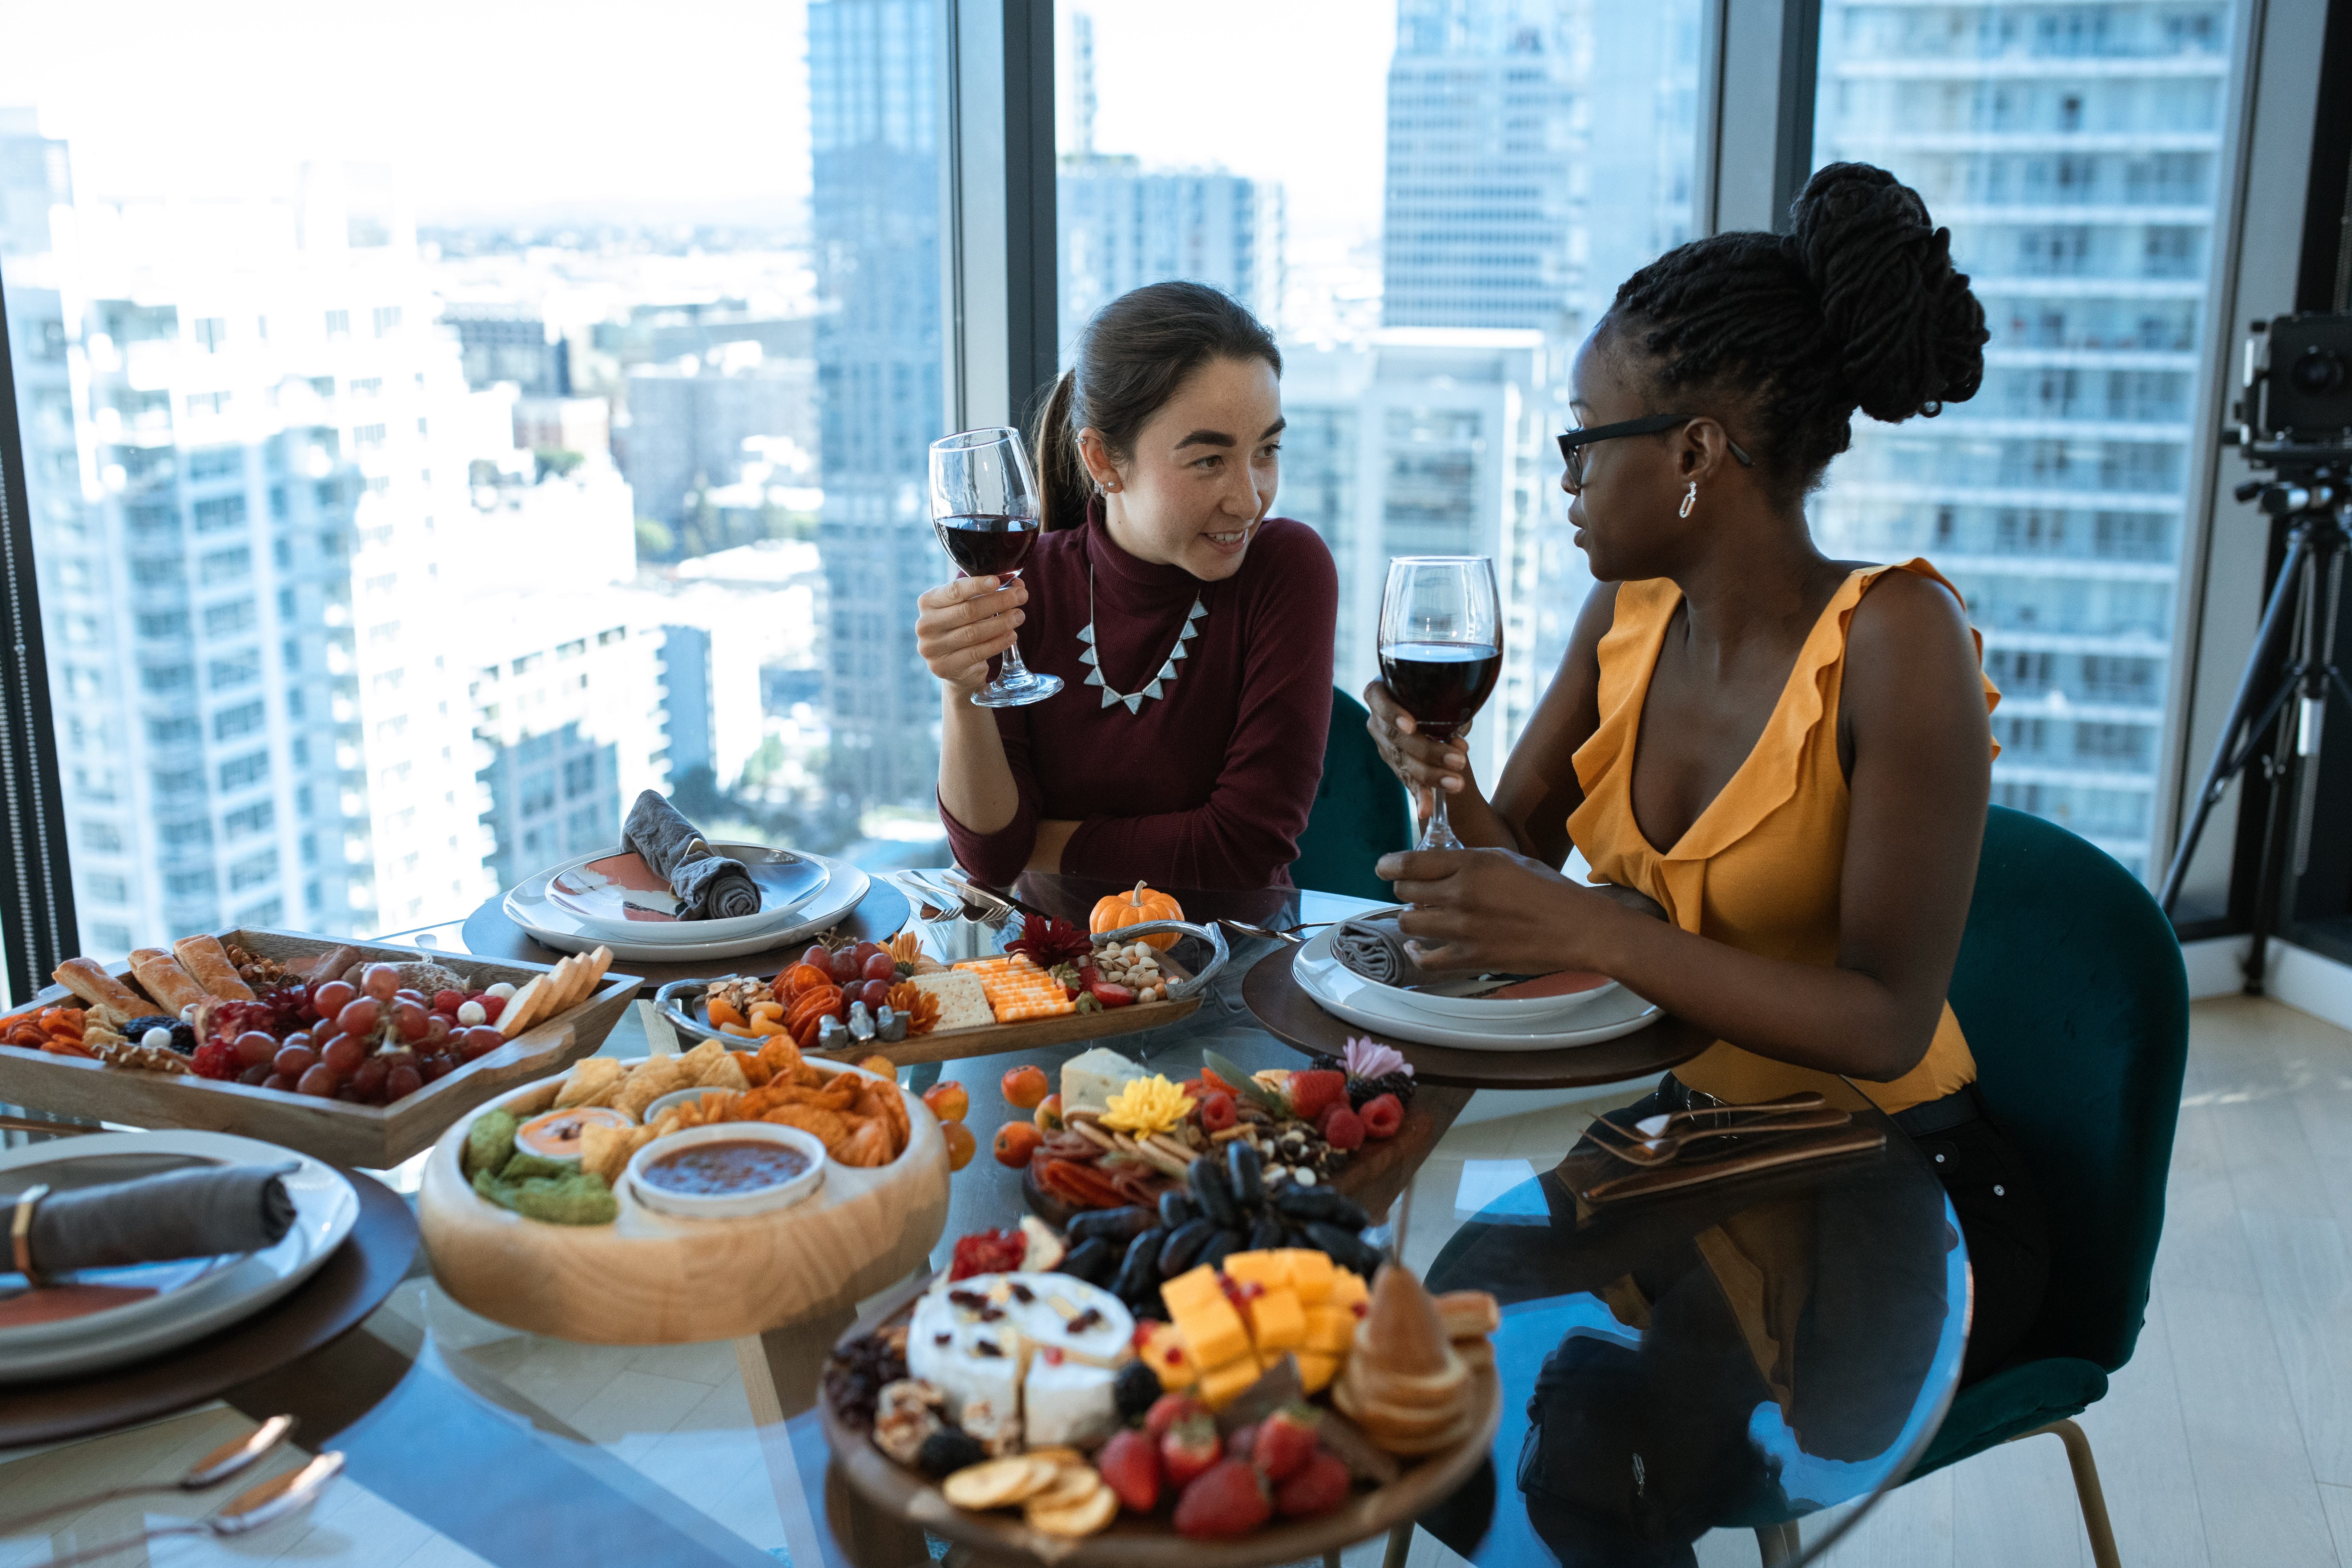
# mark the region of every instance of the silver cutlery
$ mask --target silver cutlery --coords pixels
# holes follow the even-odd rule
[[[223,1444],[198,1458],[189,1469],[174,1481],[115,1489],[57,1503],[0,1521],[0,1537],[20,1533],[25,1527],[46,1519],[87,1510],[111,1501],[139,1496],[205,1490],[243,1472],[274,1450],[293,1432],[297,1421],[291,1415],[280,1414],[268,1418],[250,1432]]]
[[[1630,1138],[1615,1123],[1596,1116],[1593,1124],[1609,1128],[1615,1140],[1601,1144],[1605,1151],[1629,1163],[1644,1166],[1663,1164],[1672,1161],[1686,1145],[1713,1138],[1756,1136],[1834,1128],[1851,1124],[1852,1115],[1843,1110],[1825,1110],[1756,1120],[1727,1128],[1695,1129],[1683,1132],[1646,1138]]]
[[[1297,933],[1339,923],[1336,921],[1305,922],[1280,929],[1264,927],[1221,917],[1216,923],[1238,934],[1251,937],[1278,941],[1292,944],[1302,944],[1307,939]]]
[[[329,1451],[313,1457],[307,1464],[265,1481],[233,1499],[213,1514],[182,1524],[152,1530],[50,1561],[43,1568],[73,1568],[155,1540],[173,1536],[208,1534],[219,1539],[244,1535],[293,1515],[310,1505],[343,1470],[346,1459],[341,1451]]]
[[[1644,1117],[1633,1125],[1645,1137],[1656,1137],[1667,1131],[1675,1123],[1734,1115],[1748,1115],[1821,1110],[1827,1102],[1819,1091],[1806,1091],[1777,1100],[1696,1108]]]

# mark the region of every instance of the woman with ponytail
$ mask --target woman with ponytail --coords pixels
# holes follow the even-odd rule
[[[1280,353],[1267,331],[1230,297],[1202,284],[1165,281],[1122,295],[1095,316],[1038,419],[1033,438],[1045,529],[1020,579],[957,578],[919,597],[917,646],[942,688],[940,812],[959,862],[985,883],[1008,886],[1024,868],[1185,889],[1235,889],[1284,885],[1316,793],[1329,720],[1337,584],[1329,552],[1309,527],[1265,515],[1276,494],[1281,429]],[[1062,691],[1032,706],[990,710],[969,701],[1017,635],[1028,666],[1062,678]]]
[[[1853,1080],[1928,1151],[1964,1226],[1977,1287],[1966,1373],[1977,1377],[2008,1357],[2037,1311],[2048,1258],[2042,1212],[2026,1168],[1976,1103],[1974,1061],[1946,997],[1969,901],[1990,791],[1991,687],[1958,592],[1922,559],[1890,566],[1825,558],[1811,539],[1802,502],[1850,442],[1853,412],[1895,423],[1972,396],[1983,377],[1984,313],[1917,195],[1881,169],[1850,163],[1822,168],[1795,204],[1790,234],[1720,234],[1673,250],[1627,280],[1572,366],[1574,429],[1562,436],[1570,520],[1597,580],[1556,678],[1489,797],[1457,751],[1423,738],[1381,687],[1368,691],[1373,734],[1410,787],[1447,790],[1450,819],[1470,850],[1391,856],[1381,868],[1412,908],[1400,921],[1433,964],[1524,973],[1596,969],[1718,1038],[1662,1082],[1651,1110],[1758,1100]],[[1597,889],[1559,873],[1571,846],[1583,852]]]

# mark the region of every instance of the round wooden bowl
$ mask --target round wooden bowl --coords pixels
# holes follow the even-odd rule
[[[1235,1541],[1202,1541],[1178,1535],[1164,1510],[1146,1520],[1126,1511],[1103,1533],[1076,1541],[1029,1530],[1016,1508],[980,1512],[954,1508],[924,1475],[891,1461],[864,1433],[845,1424],[823,1392],[818,1400],[823,1427],[841,1473],[857,1495],[885,1513],[971,1549],[984,1562],[1034,1560],[1063,1568],[1262,1568],[1309,1560],[1383,1533],[1424,1513],[1452,1495],[1486,1458],[1500,1419],[1500,1383],[1490,1364],[1470,1374],[1475,1416],[1471,1434],[1454,1448],[1416,1459],[1400,1459],[1403,1474],[1391,1485],[1355,1493],[1338,1510],[1309,1520],[1274,1520],[1255,1534]],[[877,1322],[862,1324],[841,1342],[890,1324],[912,1311],[914,1296]]]
[[[481,1198],[460,1173],[459,1158],[471,1116],[450,1128],[430,1152],[418,1197],[418,1221],[433,1272],[451,1297],[477,1313],[526,1331],[596,1343],[660,1344],[739,1338],[800,1321],[878,1293],[922,1265],[945,1227],[950,1174],[946,1144],[937,1119],[904,1089],[910,1126],[909,1145],[888,1167],[856,1168],[827,1161],[823,1186],[800,1204],[767,1214],[719,1220],[675,1219],[645,1208],[622,1186],[617,1218],[607,1226],[580,1226],[535,1222]],[[550,1078],[485,1104],[523,1117],[551,1104],[562,1080]],[[812,1061],[821,1072],[858,1071],[849,1065]]]

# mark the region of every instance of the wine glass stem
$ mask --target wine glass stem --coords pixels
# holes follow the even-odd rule
[[[1441,787],[1433,788],[1433,809],[1419,847],[1424,849],[1451,849],[1465,847],[1451,827],[1447,813],[1447,792]]]
[[[1026,684],[1032,678],[1026,669],[1018,647],[1017,636],[1014,642],[1008,647],[1003,657],[997,681],[999,685],[1016,686]]]

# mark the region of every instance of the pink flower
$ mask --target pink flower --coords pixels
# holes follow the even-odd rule
[[[1357,1037],[1347,1039],[1343,1053],[1344,1069],[1350,1078],[1370,1080],[1381,1079],[1400,1071],[1409,1078],[1414,1073],[1412,1066],[1393,1048],[1375,1042],[1368,1037]]]

